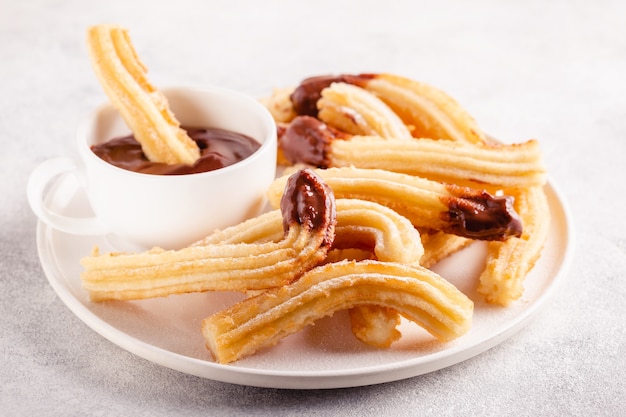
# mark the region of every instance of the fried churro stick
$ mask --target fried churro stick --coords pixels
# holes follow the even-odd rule
[[[429,268],[433,266],[440,261],[471,244],[474,240],[463,237],[442,232],[435,232],[437,233],[425,234],[420,234],[424,250],[424,254],[420,260],[420,265]]]
[[[400,264],[374,261],[353,262],[353,260],[319,266],[309,271],[296,281],[286,286],[270,290],[240,302],[202,321],[202,329],[207,345],[219,363],[229,363],[254,353],[260,349],[274,345],[281,339],[298,331],[322,317],[331,315],[337,311],[361,305],[377,305],[394,309],[410,320],[418,324],[442,342],[449,341],[466,333],[470,327],[473,310],[473,302],[451,284],[433,272],[421,267],[413,267]]]
[[[335,238],[332,246],[332,250],[351,249],[360,249],[373,253],[377,259],[415,265],[419,265],[421,257],[424,252],[419,233],[412,225],[410,221],[393,210],[374,202],[355,199],[336,199],[336,217]],[[211,234],[204,239],[192,245],[199,246],[219,244],[252,243],[265,243],[279,240],[282,236],[282,218],[279,210],[273,210],[260,216]]]
[[[187,134],[168,107],[167,98],[149,82],[146,76],[147,69],[139,59],[130,40],[127,30],[115,25],[99,25],[88,28],[87,44],[94,71],[101,85],[112,104],[118,111],[142,147],[143,152],[150,161],[171,164],[179,163],[191,165],[201,156],[197,145]]]
[[[375,94],[391,108],[406,124],[414,127],[413,136],[437,139],[447,139],[459,142],[474,143],[482,143],[486,142],[485,136],[469,113],[454,99],[441,90],[427,84],[397,75],[384,73],[375,76],[365,84],[364,88]]]
[[[460,142],[477,143],[486,143],[485,135],[478,127],[475,121],[459,103],[444,92],[425,83],[391,74],[359,74],[353,75],[345,74],[336,76],[332,75],[313,77],[303,80],[300,85],[296,87],[291,95],[291,99],[295,112],[300,115],[318,116],[317,109],[317,103],[321,96],[323,90],[335,82],[349,83],[363,88],[379,97],[411,130],[414,137],[424,137],[436,139],[447,139]]]
[[[443,231],[465,237],[484,240],[504,240],[508,237],[522,235],[521,222],[512,205],[512,198],[507,196],[493,196],[485,191],[436,182],[413,176],[382,170],[346,167],[340,168],[319,169],[315,170],[332,189],[337,198],[352,198],[373,201],[391,208],[411,221],[413,225],[419,228]],[[276,206],[281,198],[286,178],[282,176],[273,182],[268,191],[269,204]]]
[[[378,260],[402,263],[409,265],[418,265],[424,252],[419,233],[412,225],[410,221],[393,210],[371,201],[348,199],[339,199],[342,208],[338,220],[337,234],[333,249],[361,249],[366,250],[374,254]]]
[[[511,191],[515,197],[516,207],[522,219],[524,226],[524,231],[521,237],[509,239],[505,242],[489,242],[487,246],[487,259],[486,266],[479,279],[478,292],[484,295],[487,302],[506,306],[521,296],[523,292],[523,282],[528,273],[534,266],[540,254],[548,234],[550,222],[550,210],[543,187],[532,187]]]
[[[283,154],[291,163],[304,163],[319,167],[336,167],[353,166],[361,168],[375,168],[419,176],[439,181],[463,185],[487,187],[494,189],[506,187],[543,185],[547,179],[541,151],[538,141],[532,140],[513,145],[491,144],[478,145],[451,141],[416,138],[400,141],[381,141],[378,137],[364,136],[349,136],[328,128],[323,122],[309,116],[300,116],[293,120],[281,136],[279,144]]]
[[[323,261],[333,242],[336,217],[335,201],[332,192],[315,173],[309,170],[302,170],[291,176],[286,184],[285,195],[281,202],[282,221],[285,237],[278,242],[239,244],[216,244],[187,247],[177,251],[167,251],[157,248],[139,254],[125,253],[94,254],[81,260],[84,270],[81,276],[83,287],[88,290],[92,300],[97,301],[116,299],[140,299],[181,293],[213,290],[240,291],[269,288],[286,284],[297,278],[306,271]]]
[[[322,91],[320,99],[317,103],[319,119],[331,126],[345,132],[356,135],[373,135],[378,138],[406,140],[412,138],[411,133],[398,116],[382,101],[372,94],[360,87],[345,83],[333,83]]]

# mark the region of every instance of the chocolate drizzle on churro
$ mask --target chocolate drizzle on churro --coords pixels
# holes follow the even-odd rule
[[[450,210],[443,214],[450,225],[448,232],[473,239],[504,240],[511,236],[519,237],[522,233],[522,222],[518,214],[513,207],[513,198],[509,196],[494,197],[485,191],[477,190],[473,195],[465,196],[461,199],[449,198],[446,202]]]
[[[331,165],[328,154],[332,141],[340,136],[344,134],[330,127],[323,122],[311,116],[299,116],[292,121],[280,137],[279,144],[284,156],[292,163],[305,163],[320,168],[325,168]]]
[[[283,216],[283,227],[286,232],[294,222],[301,225],[308,231],[312,233],[320,231],[326,231],[325,239],[321,246],[331,246],[335,237],[336,209],[335,200],[333,192],[319,176],[310,169],[303,169],[289,177],[280,205]]]

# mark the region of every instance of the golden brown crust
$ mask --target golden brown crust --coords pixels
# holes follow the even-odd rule
[[[322,91],[335,83],[345,83],[360,87],[375,95],[387,105],[394,113],[393,119],[399,118],[414,137],[424,137],[436,139],[445,139],[470,143],[487,143],[486,138],[473,119],[464,108],[444,92],[425,83],[392,74],[343,74],[341,75],[326,75],[308,78],[302,81],[300,85],[296,87],[291,97],[295,112],[300,115],[318,116],[318,107],[321,100]]]
[[[459,142],[476,143],[485,143],[485,136],[469,113],[455,100],[444,92],[428,84],[397,75],[384,73],[386,74],[379,74],[367,82],[364,88],[375,94],[389,106],[403,120],[405,124],[413,127],[413,136],[436,139],[447,139]]]
[[[351,166],[386,170],[419,176],[438,181],[463,185],[486,187],[493,189],[508,187],[543,185],[546,181],[546,172],[539,143],[535,140],[509,145],[494,144],[484,145],[418,138],[407,141],[392,141],[383,143],[375,137],[354,136],[348,139],[330,141],[327,153],[328,166],[338,167]]]
[[[392,209],[410,220],[415,227],[449,232],[467,237],[488,240],[501,240],[510,235],[519,235],[521,231],[517,214],[507,202],[505,197],[495,197],[481,190],[459,187],[404,174],[396,173],[384,170],[344,167],[315,170],[333,190],[337,198],[349,198],[373,201]],[[276,206],[280,200],[284,187],[285,177],[281,177],[273,182],[268,191],[268,198],[271,205]]]
[[[398,116],[381,100],[361,87],[345,83],[337,82],[322,90],[321,99],[316,103],[319,110],[318,118],[333,127],[345,132],[356,135],[374,135],[378,138],[404,140],[411,138],[411,133]]]
[[[187,134],[168,107],[167,98],[149,82],[146,76],[146,68],[140,61],[125,29],[115,25],[98,25],[89,28],[87,35],[87,44],[94,71],[101,85],[112,104],[120,114],[135,136],[147,158],[152,161],[173,164],[181,163],[191,165],[200,157],[200,151],[196,144]]]
[[[440,341],[449,341],[466,333],[470,327],[474,303],[451,284],[433,272],[421,267],[412,267],[393,263],[373,261],[354,262],[346,261],[319,266],[306,273],[298,280],[287,286],[267,291],[257,296],[242,301],[204,320],[202,324],[202,331],[209,348],[219,363],[228,363],[252,354],[262,348],[274,345],[283,337],[298,331],[322,317],[331,315],[337,311],[363,305],[376,305],[396,310],[405,317],[420,325]]]
[[[489,242],[487,249],[487,259],[485,268],[479,279],[478,293],[484,295],[487,302],[506,306],[521,297],[524,289],[523,284],[525,278],[537,261],[547,237],[550,225],[550,212],[548,202],[543,187],[531,187],[509,191],[515,196],[516,206],[524,224],[524,232],[520,238],[512,238],[504,242]]]
[[[334,239],[332,250],[360,249],[370,253],[380,260],[386,260],[410,264],[419,264],[423,251],[419,233],[412,225],[409,220],[392,210],[374,202],[355,199],[336,199],[336,208],[337,216]],[[282,216],[279,210],[274,210],[257,217],[214,233],[192,245],[199,246],[219,244],[254,243],[276,242],[282,238]]]
[[[327,126],[324,122],[309,116],[297,116],[286,126],[278,146],[290,163],[305,163],[321,168],[354,166],[360,168],[379,169],[419,176],[437,181],[490,189],[495,190],[507,187],[543,185],[546,180],[546,172],[539,143],[535,140],[510,145],[496,144],[479,144],[422,138],[410,138],[403,140],[383,140],[378,136],[351,135]]]

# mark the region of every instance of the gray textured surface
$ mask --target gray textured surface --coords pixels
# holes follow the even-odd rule
[[[391,1],[241,2],[180,0],[173,2],[8,1],[0,0],[0,169],[2,173],[0,209],[0,346],[3,357],[0,374],[0,408],[2,415],[344,415],[348,416],[461,415],[626,415],[626,341],[623,319],[626,315],[626,233],[624,188],[626,147],[626,7],[623,1],[441,1],[429,6],[425,1]],[[376,386],[326,391],[284,391],[231,385],[193,377],[155,365],[118,348],[89,329],[65,307],[48,284],[39,265],[35,244],[35,220],[25,200],[27,174],[43,159],[72,152],[72,137],[78,120],[104,97],[88,65],[83,34],[89,24],[114,21],[128,27],[155,84],[217,84],[260,96],[277,86],[288,86],[309,75],[337,72],[391,71],[431,83],[455,96],[490,134],[508,143],[533,137],[541,140],[552,180],[559,184],[574,214],[577,239],[574,263],[563,287],[530,325],[501,345],[459,365],[416,378]]]

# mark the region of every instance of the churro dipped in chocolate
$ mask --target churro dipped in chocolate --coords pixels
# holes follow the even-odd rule
[[[336,251],[348,249],[358,249],[369,252],[379,260],[386,261],[391,261],[415,265],[419,264],[424,251],[419,233],[413,226],[410,221],[393,210],[374,202],[355,199],[336,199],[336,218],[335,237],[331,250]],[[282,227],[282,215],[280,210],[276,209],[257,217],[214,233],[199,242],[194,243],[194,246],[217,244],[256,243],[265,243],[281,239],[283,234]]]
[[[428,84],[397,75],[383,73],[379,74],[355,74],[329,75],[313,77],[304,80],[297,86],[289,97],[294,114],[318,117],[320,106],[319,100],[323,95],[323,90],[330,87],[334,83],[343,83],[350,84],[360,87],[373,94],[388,106],[403,122],[411,132],[413,137],[424,137],[436,139],[446,139],[459,142],[478,143],[486,142],[485,135],[478,127],[475,121],[463,107],[455,100],[444,92]],[[289,103],[285,103],[282,107],[287,107]]]
[[[506,187],[543,185],[547,179],[540,146],[536,139],[513,145],[491,144],[476,144],[421,138],[412,138],[408,140],[382,140],[375,136],[352,136],[327,126],[324,122],[309,116],[301,116],[292,120],[280,137],[279,145],[285,158],[292,163],[303,163],[323,168],[353,166],[360,168],[376,168],[418,176],[438,181],[484,188],[496,189]]]
[[[415,227],[427,230],[442,231],[478,240],[504,240],[511,236],[520,236],[522,232],[522,223],[513,206],[513,198],[506,196],[494,196],[485,191],[427,180],[419,177],[382,170],[346,167],[342,168],[316,169],[317,174],[332,188],[337,198],[351,198],[373,201],[391,208],[410,220]],[[276,207],[281,198],[286,178],[283,176],[274,181],[268,191],[268,198],[271,204]]]
[[[356,135],[374,135],[383,139],[406,140],[412,137],[408,127],[403,122],[385,103],[373,94],[364,89],[354,85],[345,83],[334,83],[321,91],[321,97],[317,103],[319,119],[332,126],[345,132]]]
[[[113,106],[118,111],[141,145],[143,152],[150,161],[171,164],[181,164],[192,165],[200,156],[200,151],[197,145],[181,127],[174,114],[170,111],[166,97],[151,84],[146,75],[147,69],[140,60],[131,42],[127,30],[115,25],[98,25],[89,28],[87,36],[87,46],[95,74]]]
[[[97,249],[92,255],[81,260],[84,270],[81,276],[82,284],[94,301],[150,298],[182,293],[214,290],[241,291],[264,289],[284,285],[296,279],[303,273],[324,260],[333,243],[335,235],[336,209],[333,193],[312,170],[301,170],[291,176],[287,182],[281,204],[284,237],[280,241],[263,243],[213,244],[191,246],[175,251],[168,251],[158,248],[142,253],[115,253],[99,254]]]

